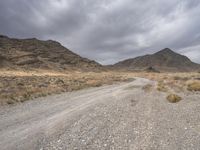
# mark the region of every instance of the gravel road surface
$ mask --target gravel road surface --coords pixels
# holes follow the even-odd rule
[[[122,83],[77,91],[38,99],[13,106],[0,106],[0,149],[4,150],[77,150],[86,149],[93,150],[112,150],[116,149],[125,150],[174,150],[191,149],[196,150],[200,149],[200,94],[196,93],[187,95],[182,93],[183,100],[175,104],[169,103],[166,99],[166,94],[159,92],[154,89],[150,91],[143,90],[143,87],[148,84],[156,85],[155,82],[140,78],[128,83]]]

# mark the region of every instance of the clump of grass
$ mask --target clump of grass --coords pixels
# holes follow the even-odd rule
[[[181,80],[182,78],[178,76],[174,76],[173,79],[176,80]]]
[[[181,100],[183,99],[179,96],[175,94],[171,94],[167,96],[167,100],[171,103],[176,103],[180,101]]]
[[[188,84],[187,89],[190,91],[200,91],[200,82],[196,82],[198,81]]]
[[[168,90],[168,89],[163,82],[158,82],[157,86],[157,90],[163,92],[167,92]]]
[[[173,80],[174,79],[175,80],[179,80],[186,81],[190,79],[187,77],[174,76]]]
[[[15,103],[12,99],[11,99],[10,99],[5,102],[9,105],[11,105]]]
[[[87,82],[86,80],[86,85],[89,86],[90,85],[92,87],[99,87],[103,85],[104,84],[100,82],[102,81],[96,80],[88,80]]]

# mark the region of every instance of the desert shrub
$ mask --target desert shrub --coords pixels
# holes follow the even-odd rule
[[[190,91],[200,91],[200,82],[196,82],[198,81],[188,84],[187,89]]]
[[[178,76],[176,76],[172,79],[177,80],[181,80],[182,78]]]
[[[176,103],[180,101],[181,100],[183,99],[179,96],[175,94],[171,94],[167,96],[167,100],[171,103]]]
[[[184,77],[176,76],[172,79],[177,80],[179,80],[186,81],[190,79],[188,77]]]
[[[11,105],[15,103],[12,99],[11,99],[10,99],[5,102],[9,105]]]
[[[103,83],[101,81],[97,80],[88,80],[86,83],[86,85],[93,87],[100,87]]]
[[[157,90],[163,92],[167,92],[168,90],[168,89],[164,83],[162,82],[158,82],[157,86]]]

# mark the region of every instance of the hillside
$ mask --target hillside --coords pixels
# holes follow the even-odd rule
[[[64,47],[59,43],[55,41],[50,40],[46,41],[42,41],[34,38],[32,39],[12,39],[8,37],[4,36],[0,36],[0,68],[17,69],[46,69],[63,71],[64,70],[73,70],[92,71],[101,69],[102,67],[101,65],[94,61],[92,61],[86,58],[82,58],[82,57],[74,53],[68,49]]]
[[[128,59],[120,62],[113,65],[113,68],[117,69],[136,70],[145,70],[145,69],[150,67],[159,71],[195,71],[199,69],[200,69],[200,65],[193,62],[188,58],[175,52],[168,48],[166,48],[164,49],[151,55],[146,55],[137,57],[132,59]]]

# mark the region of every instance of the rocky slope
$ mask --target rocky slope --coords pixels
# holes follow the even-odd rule
[[[138,70],[146,70],[146,68],[152,68],[159,71],[195,71],[200,69],[200,65],[192,62],[190,59],[185,56],[176,53],[168,48],[166,48],[164,49],[151,55],[140,56],[132,59],[128,59],[115,64],[115,65],[112,66],[116,69]]]
[[[72,52],[68,49],[64,47],[59,43],[54,41],[49,40],[47,41],[42,41],[34,38],[32,39],[12,39],[5,36],[0,36],[0,68],[19,69],[42,69],[65,70],[83,70],[90,71],[102,69],[102,66],[96,62],[82,57]]]

